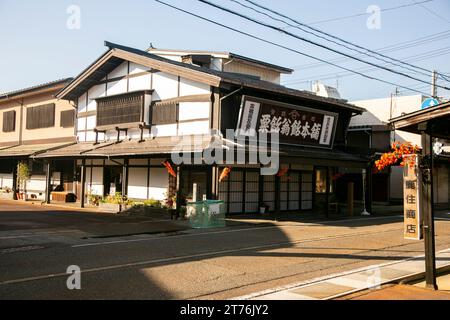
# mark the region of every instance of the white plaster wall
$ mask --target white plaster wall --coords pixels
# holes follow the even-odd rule
[[[182,102],[180,103],[179,104],[179,119],[180,121],[204,118],[209,118],[210,107],[210,103],[208,102]]]
[[[199,82],[183,78],[180,78],[180,96],[191,95],[202,94],[206,94],[210,93],[210,86]]]
[[[101,85],[96,85],[92,87],[88,90],[88,102],[87,111],[92,111],[96,110],[97,104],[95,100],[95,99],[100,97],[104,97],[106,93],[105,92],[106,85],[104,84],[99,84]]]
[[[78,112],[85,112],[87,111],[86,96],[88,94],[84,93],[78,99]]]
[[[123,93],[127,92],[127,79],[122,79],[118,81],[108,82],[107,85],[107,96],[109,96]]]
[[[166,196],[165,195],[168,190],[169,185],[168,180],[168,174],[166,168],[151,168],[150,171],[149,195],[149,197],[158,200],[164,200]]]
[[[162,72],[158,72],[153,74],[153,88],[154,90],[152,100],[162,100],[177,97],[178,95],[178,76]]]
[[[108,74],[108,79],[116,78],[117,77],[121,77],[127,75],[128,69],[128,62],[126,61],[124,61],[112,71]]]
[[[0,188],[7,188],[5,187],[12,188],[13,186],[13,181],[12,174],[4,174],[0,173]]]
[[[166,125],[158,125],[152,126],[151,131],[152,136],[176,136],[177,134],[177,125],[175,124],[168,124]]]
[[[203,121],[196,121],[181,123],[179,123],[179,127],[178,134],[180,135],[201,134],[207,134],[209,131],[209,120],[205,120]]]
[[[128,174],[129,174],[128,181],[128,198],[139,199],[147,199],[147,182],[148,168],[136,168],[130,167]]]
[[[135,77],[129,78],[129,91],[135,91],[140,90],[151,89],[151,75],[149,72],[148,74]]]
[[[92,194],[103,196],[103,168],[101,167],[93,167],[92,170],[92,180],[90,175],[91,173],[91,168],[87,168],[86,173],[87,171],[87,179],[86,179],[88,186],[88,191],[89,189]]]
[[[129,69],[130,67],[129,72],[130,74],[134,74],[150,70],[150,68],[145,66],[140,65],[133,62],[130,62]]]

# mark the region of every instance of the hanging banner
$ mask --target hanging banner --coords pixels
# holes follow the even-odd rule
[[[421,206],[419,192],[420,194],[420,177],[418,165],[419,157],[418,155],[405,155],[403,161],[404,159],[405,164],[403,168],[403,179],[404,201],[404,239],[420,240],[422,239],[421,224]]]
[[[257,137],[258,133],[265,133],[269,135],[273,133],[278,133],[280,143],[319,147],[324,148],[332,148],[338,119],[338,114],[332,112],[300,106],[283,103],[244,95],[242,99],[240,113],[237,130],[237,135],[242,137]]]

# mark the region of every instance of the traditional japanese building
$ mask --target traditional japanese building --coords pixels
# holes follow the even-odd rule
[[[57,95],[58,99],[69,101],[76,109],[76,144],[34,155],[34,158],[50,162],[74,160],[77,184],[74,189],[82,206],[87,194],[106,195],[119,191],[131,199],[163,199],[174,194],[191,200],[193,193],[193,183],[197,186],[198,198],[219,199],[225,201],[227,213],[258,212],[261,205],[267,205],[270,210],[299,212],[316,208],[328,208],[328,204],[346,196],[347,185],[339,182],[344,168],[366,169],[368,164],[366,158],[346,152],[346,134],[351,117],[362,113],[365,109],[349,104],[344,100],[320,97],[310,92],[295,90],[279,85],[282,73],[292,73],[290,69],[227,52],[218,52],[150,49],[146,51],[106,42],[108,50],[70,82]],[[235,156],[211,162],[211,157],[218,159],[220,151]],[[257,138],[260,133],[266,134],[267,142],[259,146]],[[269,168],[274,167],[270,175],[262,174],[261,168]],[[279,137],[279,144],[274,142],[274,136]],[[180,158],[192,160],[179,162]],[[265,158],[259,155],[265,151]]]
[[[18,189],[16,171],[18,162],[25,163],[31,175],[27,181],[22,192],[27,198],[44,200],[46,187],[46,169],[42,160],[34,160],[30,157],[43,152],[75,143],[76,139],[74,122],[75,118],[75,108],[69,101],[56,99],[55,95],[73,79],[69,78],[38,85],[6,93],[0,94],[0,189],[12,191],[7,193],[1,193],[5,196],[16,197]],[[53,161],[54,171],[51,177],[53,185],[72,190],[74,163],[70,158],[66,160]]]

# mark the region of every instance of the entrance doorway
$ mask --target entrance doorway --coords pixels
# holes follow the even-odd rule
[[[105,166],[104,169],[103,175],[104,179],[103,178],[104,184],[104,196],[111,195],[109,194],[113,195],[117,192],[122,192],[122,167],[116,166]]]
[[[201,201],[205,195],[206,198],[208,190],[208,176],[206,167],[183,167],[182,173],[180,177],[180,187],[181,193],[185,196],[187,201],[193,201],[193,184],[195,183],[197,186],[197,201]]]

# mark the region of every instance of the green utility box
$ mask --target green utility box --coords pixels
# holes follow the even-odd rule
[[[187,204],[187,215],[189,219],[190,224],[192,228],[206,228],[221,227],[225,227],[225,219],[224,202],[219,200],[203,200],[205,201],[189,202]]]

